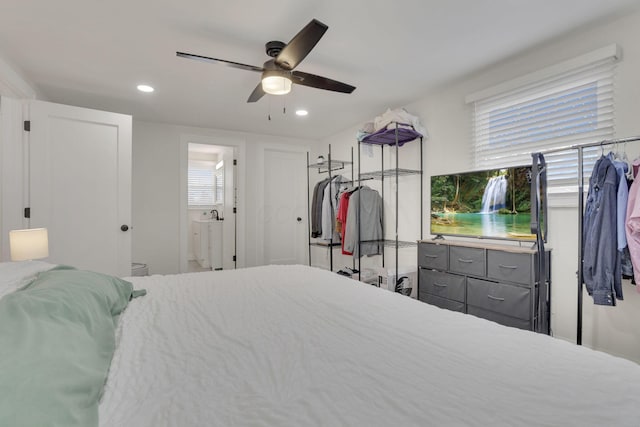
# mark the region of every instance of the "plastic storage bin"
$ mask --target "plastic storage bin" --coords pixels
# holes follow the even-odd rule
[[[148,276],[149,274],[148,268],[147,264],[143,263],[132,263],[132,267],[131,274],[133,276]]]
[[[403,290],[401,293],[417,299],[417,288],[418,284],[417,277],[417,268],[413,266],[398,266],[398,274],[400,278],[407,277],[401,283],[400,285]],[[396,271],[395,267],[385,269],[380,269],[379,273],[380,279],[381,287],[393,292],[396,292],[396,277],[395,275]],[[407,291],[403,291],[411,287],[410,293]]]

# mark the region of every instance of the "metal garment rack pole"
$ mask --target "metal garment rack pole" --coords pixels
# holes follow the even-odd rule
[[[423,240],[423,220],[424,222],[423,215],[423,182],[424,178],[423,163],[423,137],[420,137],[420,240]]]
[[[381,213],[382,235],[382,242],[380,243],[382,246],[382,264],[383,270],[385,267],[385,254],[386,250],[385,246],[385,242],[384,240],[386,235],[385,224],[385,215],[384,202],[385,198],[384,173],[384,144],[380,144],[381,154],[381,190],[382,206]]]
[[[594,143],[579,145],[541,151],[542,155],[543,154],[573,150],[578,150],[578,177],[579,185],[578,194],[579,212],[578,216],[579,232],[578,240],[579,244],[578,259],[578,270],[577,275],[578,279],[577,294],[577,318],[576,345],[582,345],[582,323],[583,301],[583,294],[582,287],[583,283],[582,262],[582,257],[584,222],[583,214],[584,208],[584,188],[583,167],[584,167],[583,156],[584,148],[601,147],[619,144],[623,143],[640,141],[640,136],[626,138],[605,140]]]
[[[307,225],[308,247],[308,263],[311,267],[311,224],[310,197],[309,184],[310,186],[309,169],[310,165],[309,152],[307,152],[307,210],[307,214],[308,220]]]
[[[357,211],[358,230],[357,234],[358,242],[358,280],[361,280],[361,270],[362,272],[361,263],[361,224],[360,220],[361,216],[361,212],[360,205],[361,201],[360,194],[358,194]],[[361,183],[360,181],[361,169],[361,142],[358,138],[358,187]]]
[[[399,143],[398,124],[396,121],[395,132],[395,143],[396,159],[395,182],[395,249],[395,282],[393,285],[395,290],[398,284],[399,276],[398,272],[399,270],[398,266],[399,258],[398,230],[399,223],[398,219],[399,207],[399,187],[398,183],[399,163]]]
[[[328,165],[329,187],[328,192],[329,190],[330,212],[332,213],[334,212],[333,208],[332,185],[333,185],[332,180],[333,179],[332,174],[332,163],[331,144],[328,144]],[[334,232],[333,227],[330,231],[329,258],[330,256],[330,271],[334,272],[333,271],[333,240]]]
[[[350,150],[351,158],[350,156],[351,164],[351,185],[354,186],[355,184],[355,180],[353,164],[353,146],[351,146]],[[352,269],[355,270],[356,263],[355,261],[355,257],[352,257]],[[361,277],[360,273],[360,269],[358,267],[358,279],[359,281]],[[345,242],[341,241],[341,254],[342,252],[342,248]],[[346,225],[342,224],[342,228]]]

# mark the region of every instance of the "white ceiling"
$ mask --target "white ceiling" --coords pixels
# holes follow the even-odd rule
[[[469,74],[516,53],[601,19],[609,19],[638,7],[638,0],[400,0],[390,1],[368,0],[240,0],[232,1],[192,0],[2,0],[0,15],[0,55],[21,72],[49,101],[132,114],[135,119],[294,137],[322,138],[372,118],[388,108],[411,103],[438,85]],[[245,102],[259,80],[260,74],[177,57],[176,50],[261,66],[267,58],[263,43],[272,40],[288,41],[314,17],[330,27],[316,47],[296,69],[352,84],[358,88],[349,95],[296,86],[287,96],[267,96],[253,105]],[[151,95],[138,92],[134,87],[144,82],[157,88]],[[297,108],[309,109],[309,116],[301,118],[292,113]]]

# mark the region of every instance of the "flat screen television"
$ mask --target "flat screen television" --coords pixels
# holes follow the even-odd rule
[[[535,239],[535,235],[531,234],[531,165],[433,176],[431,176],[431,211],[430,232],[434,235],[460,236],[492,239],[531,240]]]

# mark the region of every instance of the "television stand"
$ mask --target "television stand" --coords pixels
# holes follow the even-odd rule
[[[445,240],[444,236],[440,234],[439,234],[432,238],[433,241],[440,240]]]

